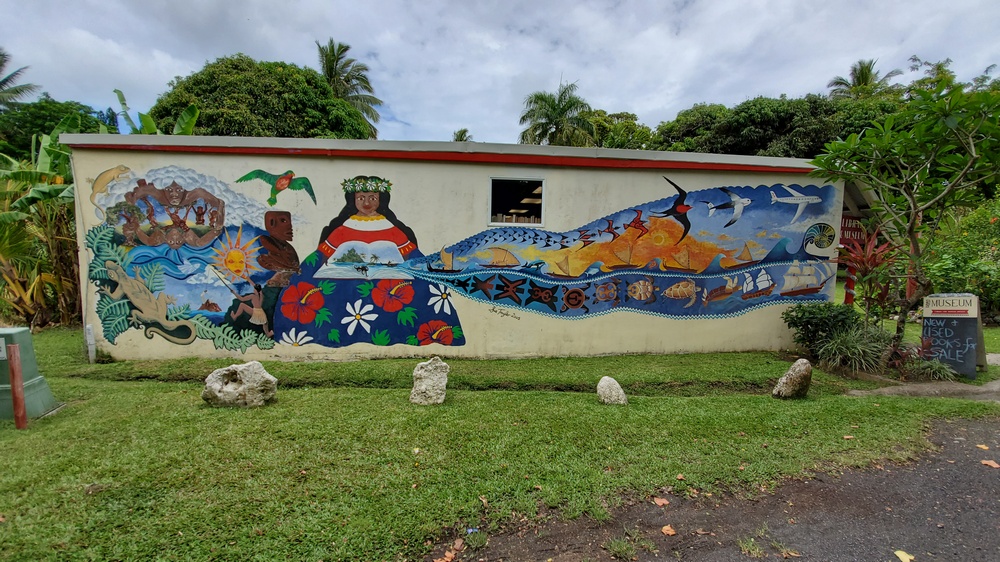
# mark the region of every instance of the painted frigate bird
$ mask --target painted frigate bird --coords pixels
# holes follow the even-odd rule
[[[678,195],[670,208],[664,211],[654,211],[649,214],[652,216],[662,218],[671,217],[678,221],[683,227],[683,232],[680,238],[675,243],[675,245],[684,239],[687,235],[691,227],[691,224],[687,214],[693,207],[685,203],[687,192],[667,177],[663,176],[678,192]]]
[[[708,208],[708,216],[712,217],[715,211],[719,209],[733,209],[733,214],[730,220],[724,226],[724,228],[735,224],[741,217],[744,207],[752,203],[749,198],[742,198],[737,195],[725,187],[718,188],[730,197],[730,201],[722,204],[716,205],[707,201],[701,201],[707,204]]]

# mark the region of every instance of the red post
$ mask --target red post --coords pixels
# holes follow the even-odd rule
[[[26,429],[28,421],[27,417],[23,381],[22,368],[18,344],[9,344],[6,346],[9,368],[9,375],[15,424],[16,429]]]
[[[850,305],[854,303],[855,297],[856,270],[852,267],[847,267],[847,276],[845,282],[845,295],[844,304]]]

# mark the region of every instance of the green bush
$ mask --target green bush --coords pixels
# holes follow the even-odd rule
[[[926,359],[916,356],[912,356],[899,367],[900,376],[908,380],[920,381],[923,380],[936,380],[951,381],[957,379],[957,372],[950,366],[936,359]]]
[[[835,334],[863,324],[860,314],[851,305],[837,304],[828,303],[811,303],[795,305],[782,313],[782,318],[788,327],[792,329],[795,333],[793,338],[796,343],[805,348],[812,357],[818,357],[820,348]]]
[[[821,361],[831,370],[848,370],[851,374],[861,372],[879,374],[883,369],[883,358],[892,341],[891,335],[881,328],[862,323],[833,333],[819,348],[818,355]]]
[[[991,321],[1000,315],[1000,198],[986,202],[976,209],[959,219],[957,223],[942,234],[940,239],[931,250],[925,271],[933,283],[935,292],[965,292],[976,294],[980,299],[980,304],[985,320]]]

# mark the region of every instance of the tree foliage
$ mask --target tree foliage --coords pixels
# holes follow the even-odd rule
[[[893,95],[898,94],[898,88],[894,88],[888,81],[903,74],[901,69],[893,69],[883,76],[880,71],[875,70],[876,59],[862,59],[853,64],[850,69],[849,77],[836,76],[826,85],[831,88],[830,97],[834,99],[850,98],[859,99],[875,97],[888,94]]]
[[[73,101],[60,102],[55,100],[44,92],[36,102],[12,104],[6,111],[0,112],[0,152],[19,160],[31,160],[32,136],[44,131],[51,131],[68,115],[79,115],[79,130],[84,133],[100,133],[103,126],[108,132],[117,133],[115,114],[113,110],[98,111],[81,103]]]
[[[972,205],[981,198],[981,186],[995,182],[1000,171],[1000,94],[989,91],[968,91],[960,86],[926,90],[912,90],[910,99],[898,114],[887,116],[883,123],[874,123],[861,134],[854,134],[826,146],[825,152],[811,162],[818,169],[813,173],[828,180],[841,180],[854,182],[874,196],[873,208],[881,231],[907,253],[910,277],[916,286],[909,294],[899,296],[901,311],[896,336],[901,338],[905,329],[906,312],[933,290],[925,268],[925,252],[934,240],[943,219],[957,206]]]
[[[468,132],[470,131],[466,128],[462,128],[454,131],[452,141],[455,142],[473,142],[473,136]]]
[[[544,144],[562,146],[592,146],[594,141],[593,136],[593,124],[587,119],[592,110],[590,105],[582,98],[576,94],[577,87],[575,83],[560,85],[556,93],[538,91],[525,96],[524,109],[520,117],[519,123],[528,127],[520,133],[519,144]]]
[[[588,119],[593,127],[593,140],[595,146],[605,148],[643,150],[651,147],[653,139],[653,132],[649,127],[638,122],[637,114],[626,112],[620,112],[609,114],[604,110],[599,109],[591,113]]]
[[[80,115],[66,116],[48,135],[41,135],[32,146],[31,160],[18,162],[6,157],[0,174],[0,296],[28,322],[34,325],[47,323],[52,308],[57,308],[61,322],[67,323],[80,319],[79,272],[74,213],[74,190],[69,150],[57,142],[60,133],[79,132]]]
[[[0,46],[0,110],[6,109],[19,100],[37,91],[38,86],[33,84],[16,84],[28,67],[20,67],[8,73],[6,68],[10,61],[10,55]]]
[[[313,138],[368,138],[368,127],[363,115],[346,101],[336,98],[324,77],[314,70],[280,62],[258,62],[242,53],[208,63],[203,69],[183,78],[178,77],[170,83],[171,89],[160,97],[149,113],[158,129],[173,130],[178,117],[192,104],[201,110],[193,133],[199,135]]]
[[[331,38],[325,46],[316,41],[320,65],[320,71],[332,88],[334,96],[348,102],[366,117],[369,129],[369,138],[376,139],[378,131],[374,124],[380,122],[380,115],[376,108],[383,104],[382,100],[376,97],[374,89],[367,75],[371,68],[347,55],[351,45],[336,42]]]

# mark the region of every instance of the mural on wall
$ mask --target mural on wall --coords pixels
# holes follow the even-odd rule
[[[671,318],[735,316],[774,303],[824,299],[836,271],[833,243],[836,195],[833,186],[730,186],[689,193],[665,176],[675,195],[619,211],[568,232],[556,233],[521,226],[490,229],[412,263],[416,276],[445,285],[474,300],[565,318],[585,318],[624,309]]]
[[[255,169],[235,181],[264,180],[271,188],[266,207],[229,187],[225,182],[192,170],[172,166],[151,170],[141,177],[123,165],[99,174],[90,198],[103,222],[86,233],[86,246],[92,254],[88,275],[99,293],[96,308],[105,339],[112,343],[125,331],[138,328],[148,338],[158,336],[177,344],[189,344],[197,338],[211,340],[217,348],[245,351],[252,347],[271,349],[276,343],[295,346],[313,342],[328,346],[344,346],[362,342],[378,345],[462,345],[465,341],[448,286],[412,277],[403,266],[408,259],[422,257],[414,234],[389,207],[391,183],[381,178],[361,176],[343,181],[345,206],[324,230],[314,252],[301,260],[295,248],[292,212],[271,209],[284,189],[304,191],[316,202],[311,181],[290,171],[279,176]]]
[[[261,203],[217,178],[173,165],[139,174],[122,165],[99,174],[90,197],[101,223],[86,232],[86,246],[92,254],[88,274],[97,291],[96,311],[106,340],[113,344],[130,329],[180,345],[203,339],[225,350],[271,349],[276,345],[341,347],[361,343],[380,345],[464,345],[465,337],[454,301],[455,294],[498,307],[569,319],[588,318],[624,309],[668,318],[731,317],[771,304],[826,299],[834,277],[836,190],[828,185],[725,186],[691,193],[664,176],[666,197],[618,211],[561,234],[519,225],[489,229],[424,256],[415,235],[390,206],[393,183],[377,176],[358,176],[341,181],[344,203],[302,259],[294,244],[294,225],[304,217],[274,207],[288,199],[283,191],[302,191],[317,203],[312,181],[290,170],[280,175],[254,169],[233,182],[264,182],[271,191]]]

